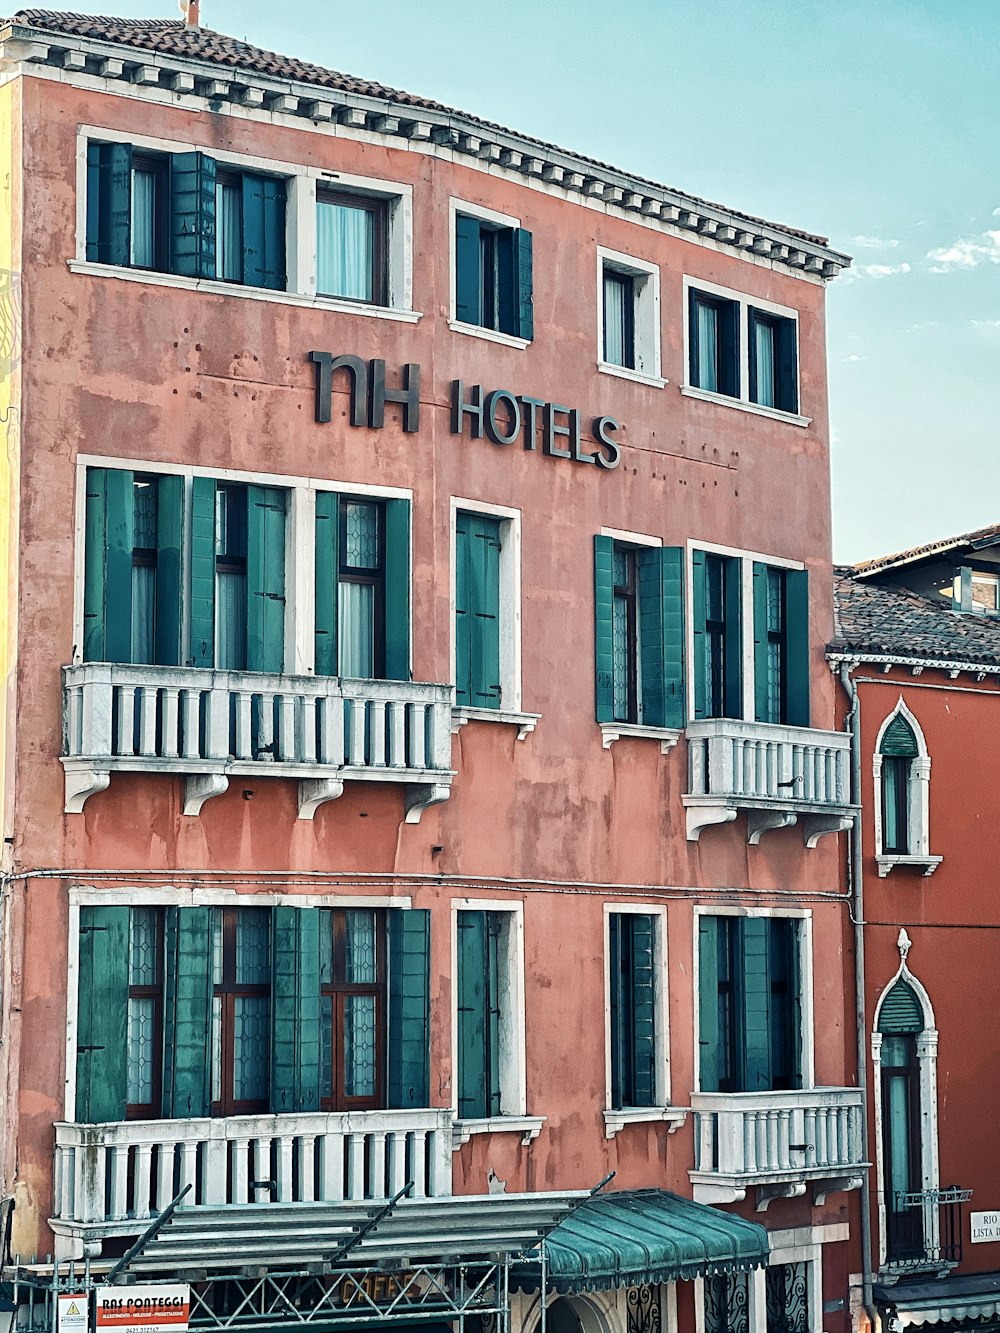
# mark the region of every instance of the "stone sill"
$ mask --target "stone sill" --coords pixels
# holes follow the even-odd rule
[[[531,345],[531,341],[517,336],[486,328],[482,326],[468,324],[451,318],[447,324],[452,331],[471,336],[519,350],[525,350]]]
[[[626,1126],[637,1124],[666,1123],[669,1133],[674,1133],[684,1124],[689,1113],[688,1108],[668,1106],[656,1106],[652,1107],[632,1107],[603,1111],[606,1139],[611,1139]]]
[[[597,372],[650,387],[663,388],[670,382],[666,379],[643,371],[621,366],[616,364],[599,361],[597,365]]]
[[[609,750],[617,740],[634,738],[658,740],[661,744],[661,753],[666,754],[677,744],[684,732],[678,729],[654,727],[622,722],[601,723],[602,747]]]
[[[534,731],[541,715],[535,714],[458,705],[452,709],[452,734],[457,733],[460,728],[470,721],[495,723],[511,725],[518,727],[517,740],[524,740],[528,734]]]
[[[812,418],[775,409],[726,395],[704,390],[694,386],[681,385],[681,395],[702,401],[716,404],[804,428],[812,424]]]
[[[887,854],[876,857],[879,877],[884,878],[896,867],[903,869],[919,869],[924,877],[928,877],[932,875],[943,860],[943,856],[915,855],[901,855]]]
[[[465,1119],[455,1119],[453,1126],[452,1149],[456,1150],[473,1136],[478,1134],[511,1132],[520,1134],[522,1145],[527,1146],[537,1138],[547,1117],[504,1115],[496,1117]]]

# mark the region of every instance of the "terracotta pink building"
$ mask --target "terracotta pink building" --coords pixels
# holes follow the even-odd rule
[[[864,1121],[854,1070],[850,929],[839,835],[852,824],[848,751],[823,650],[832,635],[825,285],[848,262],[821,238],[710,204],[439,105],[174,21],[117,21],[27,9],[0,27],[4,213],[7,673],[3,961],[3,1180],[24,1325],[51,1318],[32,1282],[76,1291],[131,1278],[190,1287],[191,1328],[411,1323],[674,1333],[837,1333],[847,1327],[849,1209],[865,1170]]]

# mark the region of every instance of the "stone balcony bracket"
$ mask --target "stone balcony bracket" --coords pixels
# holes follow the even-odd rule
[[[646,1125],[665,1125],[669,1134],[673,1134],[684,1125],[689,1114],[688,1107],[663,1106],[661,1107],[650,1107],[607,1109],[603,1112],[606,1139],[611,1139],[628,1126],[639,1124]]]
[[[522,1146],[528,1147],[539,1135],[547,1117],[540,1116],[501,1115],[492,1117],[455,1119],[452,1129],[452,1150],[456,1151],[474,1135],[490,1133],[516,1133],[520,1135]]]

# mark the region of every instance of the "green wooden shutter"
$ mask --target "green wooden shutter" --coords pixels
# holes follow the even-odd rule
[[[243,281],[248,285],[277,290],[286,290],[286,214],[287,184],[284,179],[244,173],[242,177],[243,253]]]
[[[740,989],[742,1001],[743,1041],[743,1067],[742,1091],[749,1092],[771,1090],[770,1045],[770,987],[768,939],[770,921],[766,918],[741,918],[742,956],[742,974],[740,978]]]
[[[89,468],[87,472],[84,595],[84,659],[90,661],[129,662],[131,658],[132,559],[134,539],[133,473],[126,470]]]
[[[786,673],[786,720],[789,725],[805,727],[810,726],[810,652],[808,574],[807,570],[787,570],[784,574],[785,593]]]
[[[129,908],[105,906],[80,908],[77,1037],[77,1070],[75,1120],[91,1124],[125,1120],[127,1098],[127,1014],[129,979]]]
[[[595,677],[596,721],[601,722],[612,722],[614,717],[613,615],[614,577],[613,538],[597,535],[594,539],[595,597]]]
[[[411,580],[410,557],[410,501],[402,499],[387,500],[384,507],[385,521],[385,676],[391,680],[410,680],[410,596]]]
[[[318,492],[316,498],[315,545],[315,671],[317,675],[334,676],[338,675],[337,642],[337,602],[339,567],[339,496],[329,492]]]
[[[653,1106],[656,1102],[656,1033],[654,960],[655,918],[649,915],[631,915],[623,920],[629,925],[631,938],[632,1041],[633,1047],[634,1106]]]
[[[388,1080],[388,1106],[395,1109],[427,1107],[430,1100],[429,1056],[430,1012],[430,912],[422,909],[394,910],[389,911]]]
[[[684,681],[683,551],[679,548],[647,548],[637,552],[639,636],[642,684],[642,720],[646,725],[683,728],[685,720]]]
[[[748,394],[750,401],[755,403],[758,401],[757,330],[759,319],[758,313],[753,307],[748,310],[748,345],[749,349],[748,362]]]
[[[499,959],[503,938],[503,917],[497,912],[485,912],[487,932],[487,1077],[486,1092],[488,1115],[497,1116],[501,1114],[500,1059],[500,1018],[501,1004]]]
[[[513,277],[515,285],[514,315],[515,325],[512,331],[520,337],[532,341],[534,332],[533,311],[533,250],[532,233],[522,228],[513,231]]]
[[[286,492],[280,488],[249,486],[247,492],[247,670],[280,674],[284,668],[285,609],[285,556]]]
[[[797,324],[794,320],[785,318],[778,321],[777,335],[776,400],[781,410],[796,414],[799,409],[798,400]]]
[[[320,1109],[320,909],[280,906],[272,910],[272,1039],[270,1109],[274,1113],[307,1112]]]
[[[699,1085],[702,1092],[718,1092],[720,1079],[718,954],[719,946],[718,918],[701,914],[698,919],[698,951],[699,984],[698,991],[699,1017]]]
[[[88,144],[87,255],[88,260],[120,266],[128,266],[131,258],[131,199],[132,149],[130,145],[119,143],[95,144]]]
[[[696,387],[700,386],[700,353],[698,307],[699,306],[698,295],[695,289],[689,287],[688,296],[688,317],[689,385]]]
[[[459,911],[457,924],[458,1000],[458,1067],[457,1074],[459,1118],[482,1118],[488,1115],[487,1070],[488,999],[487,992],[488,950],[488,913],[481,911]]]
[[[923,1031],[924,1025],[923,1013],[918,999],[913,989],[906,981],[899,979],[882,1001],[879,1011],[879,1032],[890,1035],[916,1033]]]
[[[627,1083],[627,1055],[629,1043],[626,1028],[628,1005],[623,986],[624,974],[622,943],[622,915],[613,912],[609,917],[609,960],[611,1063],[611,1107],[619,1110],[624,1104],[623,1090]]]
[[[737,558],[726,558],[724,562],[724,655],[725,663],[724,700],[725,716],[733,718],[743,718],[743,626],[742,603],[742,561]]]
[[[171,271],[180,275],[201,279],[211,279],[216,277],[216,161],[200,151],[170,155],[170,227]]]
[[[878,752],[884,756],[916,759],[919,753],[915,735],[911,726],[902,714],[897,714],[884,732]]]
[[[184,480],[180,475],[160,476],[157,482],[157,537],[155,639],[157,665],[180,665],[181,619],[181,549],[183,528]]]
[[[501,704],[500,666],[500,523],[489,516],[459,512],[456,519],[456,703],[483,708],[499,708]]]
[[[695,549],[692,553],[692,611],[693,633],[694,717],[699,720],[708,716],[709,708],[707,654],[707,574],[706,553]]]
[[[212,909],[208,907],[167,909],[165,938],[166,980],[164,1015],[164,1048],[163,1115],[175,1119],[206,1116],[210,1110],[212,975]]]
[[[752,576],[753,602],[754,683],[755,717],[758,721],[766,721],[768,717],[767,625],[767,584],[768,568],[764,563],[754,562]]]
[[[477,219],[461,214],[456,214],[456,318],[459,321],[475,325],[481,324],[481,284],[480,225]]]
[[[215,609],[215,576],[216,484],[215,479],[195,476],[192,483],[191,520],[190,654],[193,667],[214,667]]]
[[[718,389],[720,393],[738,397],[740,393],[739,373],[740,325],[740,313],[738,303],[726,301],[720,303],[718,318],[718,345],[719,362]]]

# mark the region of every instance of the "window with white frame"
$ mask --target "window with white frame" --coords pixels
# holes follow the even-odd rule
[[[454,908],[455,988],[454,1058],[457,1113],[461,1120],[484,1120],[506,1115],[523,1116],[525,1103],[523,1033],[523,909],[516,905],[461,900]]]
[[[481,335],[502,341],[515,340],[520,346],[534,337],[533,273],[533,237],[517,219],[474,204],[452,198],[450,202],[451,249],[451,324],[459,331],[476,331]]]
[[[604,370],[658,379],[660,375],[659,269],[656,265],[598,246],[599,312],[599,367]]]
[[[665,916],[662,909],[612,905],[605,908],[606,929],[608,1108],[614,1110],[665,1105],[669,1099],[667,1013],[665,1001]]]
[[[147,276],[224,283],[249,295],[282,292],[287,299],[343,301],[362,313],[390,312],[399,317],[419,318],[412,313],[412,186],[229,153],[206,153],[195,146],[83,127],[80,131],[80,155],[77,262],[106,265]]]
[[[876,856],[880,875],[885,875],[896,865],[916,865],[927,874],[931,874],[942,859],[929,853],[929,785],[931,762],[922,730],[916,718],[900,697],[894,709],[884,720],[878,733],[873,761]]]
[[[456,706],[499,714],[517,713],[521,706],[520,655],[520,511],[453,497],[451,504],[452,551],[452,659]]]
[[[685,391],[742,404],[750,408],[797,417],[799,412],[798,311],[695,279],[685,278],[686,306],[687,383]]]

